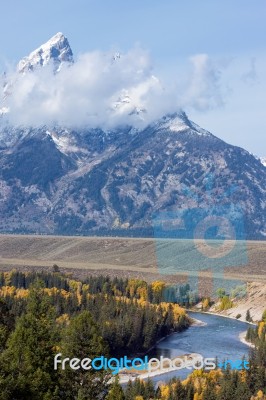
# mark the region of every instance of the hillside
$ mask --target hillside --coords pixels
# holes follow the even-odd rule
[[[234,300],[234,307],[224,311],[220,311],[219,314],[235,318],[238,316],[238,319],[242,321],[246,321],[246,314],[249,309],[251,319],[252,317],[253,322],[257,322],[261,320],[263,312],[266,308],[266,287],[265,282],[249,282],[247,288],[247,295],[245,298],[238,300]],[[211,312],[217,312],[217,304],[210,309]]]
[[[149,281],[159,279],[167,281],[171,283],[175,282],[186,281],[186,272],[175,275],[162,275],[158,269],[157,254],[156,249],[161,243],[170,249],[172,245],[172,241],[156,241],[152,239],[122,238],[72,237],[25,235],[0,235],[0,269],[9,270],[15,267],[23,270],[36,268],[46,270],[57,264],[62,271],[71,272],[78,276],[109,274],[113,276],[128,276],[144,278]],[[245,267],[226,269],[225,276],[231,279],[240,279],[248,281],[266,282],[266,249],[265,242],[253,241],[248,241],[247,246],[249,262]],[[205,270],[200,273],[207,287],[211,275],[209,271]],[[192,240],[191,247],[194,248]]]

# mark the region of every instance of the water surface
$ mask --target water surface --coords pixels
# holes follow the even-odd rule
[[[200,313],[188,312],[191,317],[206,323],[206,325],[202,326],[195,325],[180,333],[176,333],[166,338],[158,344],[154,350],[149,355],[149,357],[157,357],[164,356],[172,359],[181,355],[192,353],[198,353],[205,357],[217,357],[221,361],[226,359],[235,360],[241,359],[249,353],[250,347],[240,341],[239,336],[240,333],[247,330],[250,325],[246,323],[236,320],[214,315]],[[186,369],[175,371],[151,378],[155,383],[162,380],[166,381],[175,376],[184,379],[191,371]]]

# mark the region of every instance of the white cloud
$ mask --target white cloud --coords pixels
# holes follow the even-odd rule
[[[242,75],[242,80],[246,83],[255,83],[258,79],[258,77],[256,67],[256,58],[254,57],[252,57],[250,61],[250,67],[248,71]]]
[[[183,96],[183,104],[196,110],[203,111],[223,106],[224,102],[223,94],[220,85],[220,80],[221,72],[213,63],[207,54],[198,54],[190,58],[193,67],[186,90]]]
[[[223,96],[219,85],[220,73],[206,54],[196,55],[190,58],[193,68],[185,84],[181,82],[164,87],[163,83],[153,75],[152,65],[148,53],[137,47],[120,57],[114,59],[112,51],[108,54],[98,51],[81,55],[75,63],[69,67],[64,65],[58,74],[54,74],[52,66],[48,66],[23,74],[16,73],[9,74],[9,78],[13,82],[11,90],[12,94],[7,97],[4,106],[10,108],[9,122],[14,125],[26,125],[35,126],[57,124],[68,126],[84,126],[91,127],[100,126],[108,128],[116,125],[128,123],[133,125],[146,124],[167,113],[176,111],[180,108],[192,108],[202,111],[221,106],[223,102]]]

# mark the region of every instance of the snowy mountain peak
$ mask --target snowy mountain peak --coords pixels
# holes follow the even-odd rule
[[[186,131],[200,136],[212,136],[212,134],[206,130],[202,128],[193,122],[189,119],[184,111],[180,110],[178,112],[167,114],[153,124],[151,125],[157,130],[166,130],[174,133],[178,133]]]
[[[60,32],[59,32],[45,43],[35,50],[29,54],[29,56],[23,58],[18,64],[18,72],[24,72],[31,71],[38,67],[47,65],[53,62],[55,72],[59,71],[61,66],[63,62],[70,63],[74,63],[73,54],[67,38]]]

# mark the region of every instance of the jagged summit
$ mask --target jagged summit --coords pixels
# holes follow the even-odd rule
[[[54,70],[57,71],[60,69],[62,63],[66,62],[69,63],[73,63],[73,54],[67,38],[60,32],[59,32],[45,43],[35,50],[29,54],[29,56],[23,58],[18,64],[18,71],[21,72],[31,71],[40,66],[44,66],[53,62],[54,66]]]

